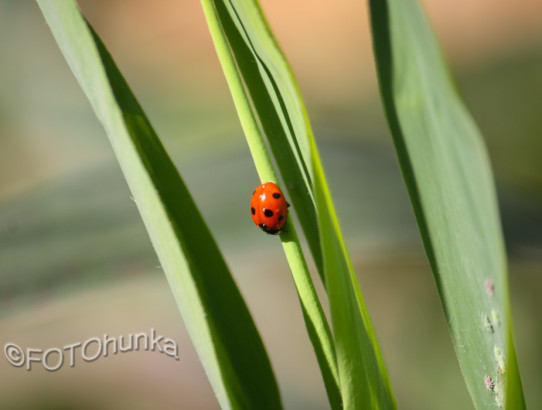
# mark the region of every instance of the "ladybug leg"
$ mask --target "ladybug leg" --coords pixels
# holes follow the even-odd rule
[[[290,208],[290,203],[286,202],[288,208],[289,206]]]

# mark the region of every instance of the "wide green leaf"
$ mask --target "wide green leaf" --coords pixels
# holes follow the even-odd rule
[[[311,337],[320,365],[332,407],[357,408],[395,408],[389,381],[357,280],[341,235],[302,99],[291,71],[256,1],[214,0],[203,0],[204,7],[214,41],[260,176],[264,180],[276,180],[270,157],[273,155],[320,272],[328,291],[333,329],[335,352],[332,356],[319,353],[320,346],[329,346],[326,330],[317,334],[317,340]],[[295,246],[297,240],[293,224],[280,236],[295,280],[304,263],[290,256],[290,246]],[[311,297],[307,288],[297,285],[303,307],[309,306],[316,312],[319,306],[303,303]],[[337,372],[341,398],[335,398],[335,373]],[[306,322],[311,335],[311,321]]]
[[[278,388],[263,344],[243,299],[211,235],[179,174],[131,91],[101,41],[71,0],[37,0],[61,50],[107,133],[174,295],[196,349],[222,408],[262,408],[281,408]]]
[[[463,374],[475,405],[478,409],[491,409],[505,406],[510,409],[525,408],[513,343],[508,288],[506,259],[492,174],[484,145],[480,134],[458,95],[438,45],[425,16],[415,0],[370,0],[371,18],[378,75],[383,102],[403,174],[441,298]]]

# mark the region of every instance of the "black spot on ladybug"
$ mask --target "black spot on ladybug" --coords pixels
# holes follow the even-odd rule
[[[284,216],[282,215],[279,216],[279,221],[282,221],[284,218]]]
[[[279,193],[273,193],[273,198],[278,199],[280,199],[281,198],[281,194]]]
[[[255,211],[256,212],[254,207],[251,207],[251,211],[252,215],[255,215]]]
[[[274,214],[272,210],[268,209],[264,209],[264,211],[263,212],[266,217],[272,217]]]

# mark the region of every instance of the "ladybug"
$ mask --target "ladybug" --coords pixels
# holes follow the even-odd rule
[[[286,201],[282,192],[273,182],[267,182],[258,186],[254,192],[251,199],[251,212],[254,223],[264,231],[269,234],[275,235],[279,233],[283,230],[287,220],[288,208],[291,205]]]

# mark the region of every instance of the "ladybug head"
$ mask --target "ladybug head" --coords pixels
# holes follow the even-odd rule
[[[258,226],[265,232],[268,234],[272,235],[276,235],[280,233],[281,229],[270,229],[264,224],[259,224]]]

